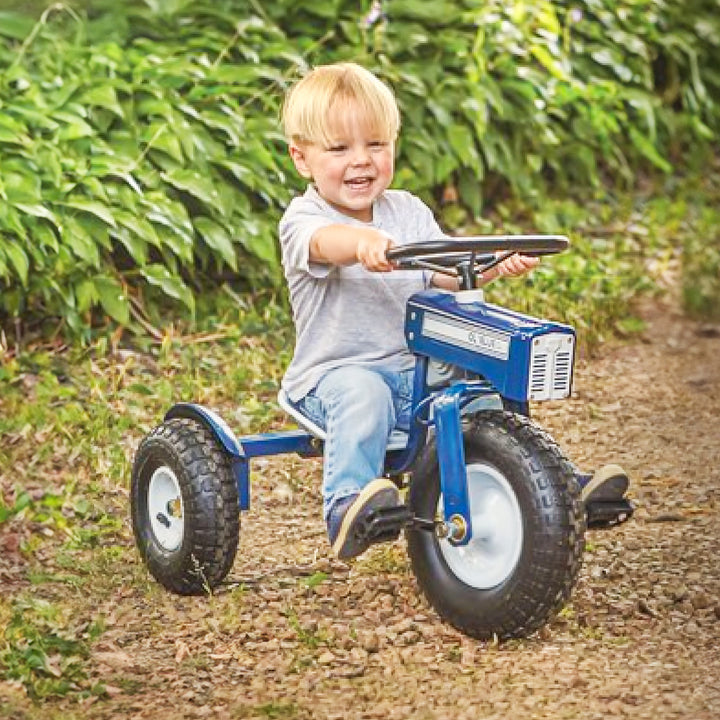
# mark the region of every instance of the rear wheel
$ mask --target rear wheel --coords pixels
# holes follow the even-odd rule
[[[432,606],[444,620],[473,637],[487,639],[496,635],[502,638],[526,636],[546,623],[567,601],[580,568],[585,526],[584,511],[572,468],[552,439],[525,417],[502,411],[487,411],[476,414],[463,431],[473,538],[467,545],[456,545],[425,530],[412,528],[407,533],[409,553],[418,584]],[[409,502],[414,515],[424,519],[442,518],[443,507],[435,443],[431,442],[418,462],[410,487]]]
[[[222,581],[232,567],[239,541],[239,510],[237,488],[228,457],[220,448],[211,432],[200,423],[187,419],[173,419],[155,428],[140,444],[134,462],[131,486],[131,509],[133,529],[137,546],[153,577],[170,590],[184,595],[208,592]]]

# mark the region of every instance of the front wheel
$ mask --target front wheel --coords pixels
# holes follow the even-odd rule
[[[524,637],[545,624],[567,601],[579,571],[584,542],[585,516],[572,467],[549,436],[525,417],[510,412],[488,411],[478,413],[463,429],[472,537],[467,545],[457,545],[418,527],[407,530],[408,551],[419,586],[440,617],[461,631],[478,639]],[[417,463],[410,488],[409,503],[414,515],[427,520],[442,518],[443,510],[436,446],[433,440]]]
[[[183,595],[207,593],[222,581],[234,563],[239,538],[239,509],[237,488],[228,456],[222,451],[211,432],[200,423],[189,419],[172,419],[155,428],[140,444],[134,461],[131,484],[131,507],[132,523],[137,547],[151,574],[168,589]]]

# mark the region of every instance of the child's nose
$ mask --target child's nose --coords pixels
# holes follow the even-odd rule
[[[370,163],[370,155],[367,148],[363,146],[358,146],[353,149],[352,160],[353,165],[364,165]]]

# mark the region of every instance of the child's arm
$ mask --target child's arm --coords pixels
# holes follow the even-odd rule
[[[386,251],[394,244],[389,236],[373,228],[362,227],[340,224],[332,224],[320,228],[314,232],[310,241],[309,254],[311,262],[333,265],[347,266],[359,262],[369,271],[380,272],[391,272],[395,267],[386,259]],[[538,264],[539,258],[514,254],[478,277],[478,286],[481,287],[499,276],[519,276],[528,272]],[[457,279],[436,272],[432,277],[431,285],[453,291],[458,289]]]
[[[539,257],[531,257],[518,254],[514,254],[486,272],[478,276],[478,287],[482,287],[491,281],[499,277],[504,276],[513,277],[523,275],[538,265],[539,261]],[[437,273],[432,276],[431,284],[435,287],[455,291],[458,289],[458,279],[453,277]]]
[[[389,236],[375,229],[339,224],[333,224],[318,229],[313,234],[310,241],[309,255],[312,262],[335,265],[351,265],[357,262],[361,263],[367,270],[378,272],[390,272],[394,266],[386,259],[385,252],[393,244]]]

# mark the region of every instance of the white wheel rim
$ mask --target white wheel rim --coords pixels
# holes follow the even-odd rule
[[[150,480],[148,491],[148,511],[152,531],[158,543],[164,551],[171,552],[177,550],[182,543],[184,532],[184,510],[179,482],[171,469],[166,466],[161,466],[155,470]]]
[[[439,545],[443,556],[449,567],[459,580],[476,589],[489,589],[498,585],[508,578],[517,565],[522,550],[523,538],[522,514],[516,495],[507,479],[494,468],[488,465],[479,463],[467,465],[468,497],[472,528],[472,537],[467,545],[454,545],[447,539],[439,539]],[[437,506],[441,518],[443,513],[442,496]]]

